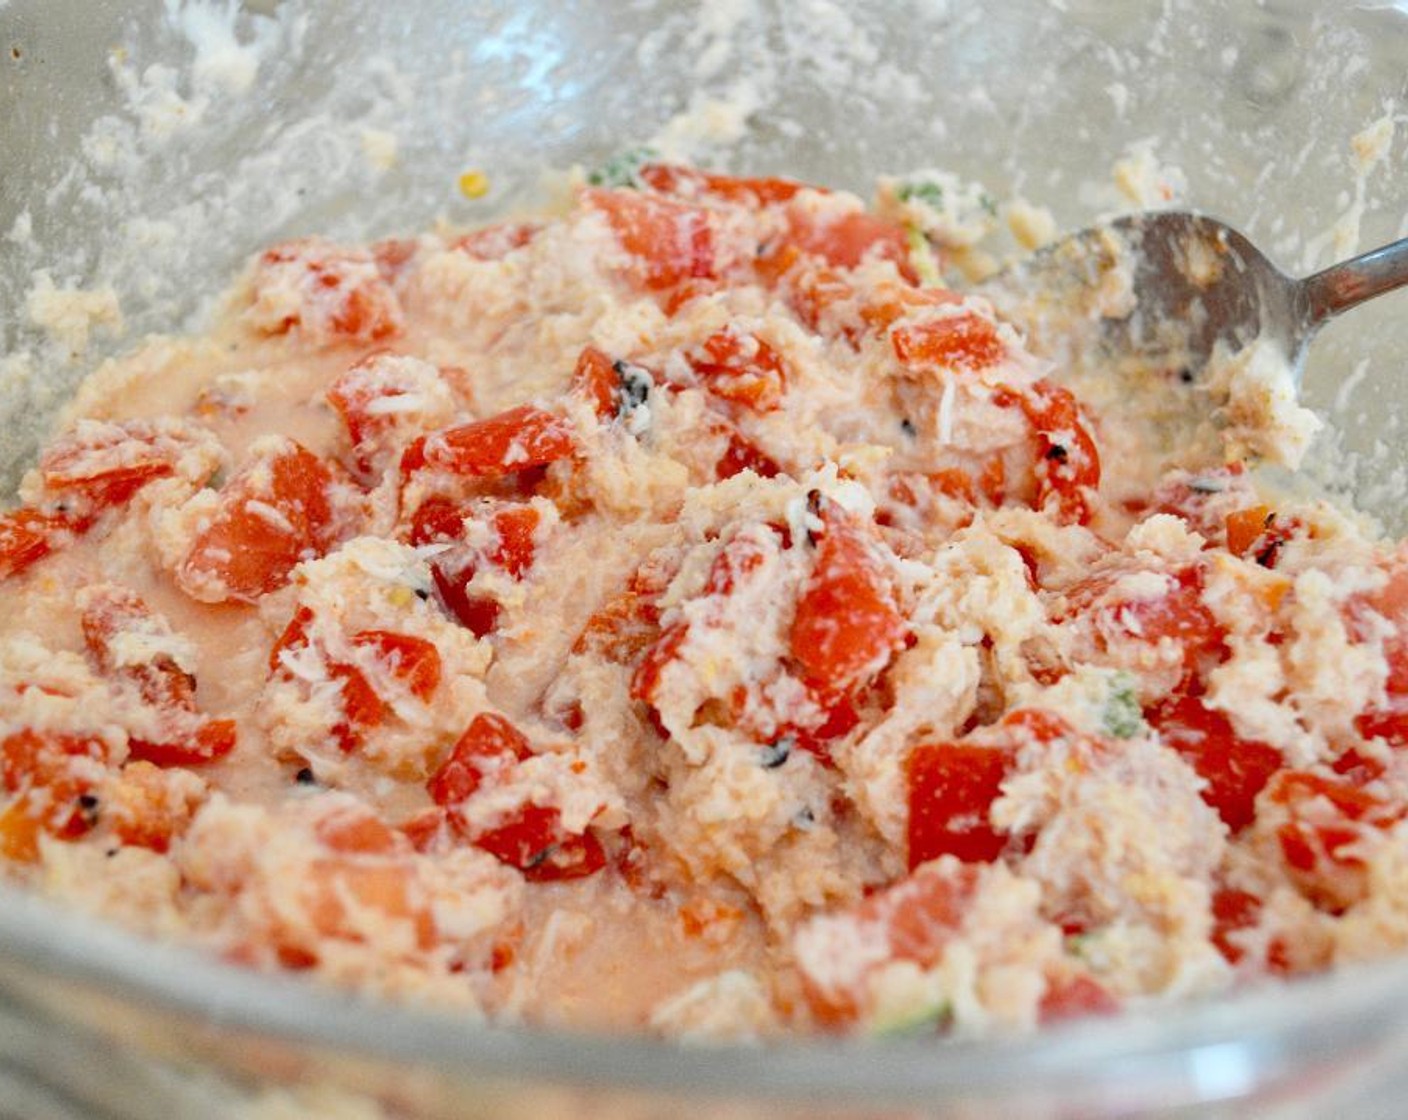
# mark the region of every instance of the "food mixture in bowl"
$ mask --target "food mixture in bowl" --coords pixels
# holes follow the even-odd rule
[[[1106,406],[1123,395],[1112,375],[1038,358],[986,300],[944,286],[971,256],[986,202],[941,177],[885,181],[873,212],[847,193],[627,160],[545,220],[352,248],[313,238],[273,246],[250,265],[208,338],[155,340],[91,377],[0,523],[0,846],[14,873],[47,894],[152,935],[204,945],[229,959],[512,1022],[734,1038],[820,1030],[984,1034],[1211,993],[1390,952],[1408,940],[1408,556],[1329,503],[1273,492],[1255,468],[1260,458],[1294,458],[1311,427],[1257,354],[1226,367],[1217,456],[1158,441],[1154,423]],[[1144,370],[1144,382],[1178,389],[1176,370]],[[1071,306],[1073,332],[1103,309]]]

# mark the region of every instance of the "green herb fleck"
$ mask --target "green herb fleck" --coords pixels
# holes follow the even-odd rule
[[[897,197],[902,202],[917,200],[936,209],[941,209],[944,204],[944,188],[939,184],[932,181],[912,181],[900,184],[897,190]]]
[[[639,178],[639,172],[642,165],[659,159],[659,152],[649,147],[639,147],[622,152],[588,174],[587,178],[590,185],[611,188],[640,188],[642,184]]]
[[[1116,674],[1112,680],[1102,716],[1104,730],[1114,738],[1127,739],[1139,734],[1145,727],[1142,711],[1137,698],[1134,679],[1128,674],[1122,672]]]

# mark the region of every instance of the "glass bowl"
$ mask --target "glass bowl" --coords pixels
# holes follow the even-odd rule
[[[1408,85],[1408,17],[1400,5],[1096,0],[842,4],[833,1],[676,3],[247,2],[8,0],[0,3],[0,476],[12,482],[79,377],[148,331],[195,327],[244,257],[265,243],[306,232],[362,238],[414,231],[442,218],[467,225],[541,203],[563,188],[562,170],[649,140],[742,173],[782,173],[865,192],[876,174],[939,166],[1047,207],[1067,229],[1135,201],[1112,187],[1111,168],[1239,225],[1293,273],[1403,233],[1408,204],[1403,145],[1391,133]],[[1393,1116],[1408,1084],[1408,962],[1396,960],[1206,1003],[1142,1009],[1029,1037],[975,1043],[790,1041],[763,1047],[678,1048],[649,1039],[499,1029],[239,970],[190,951],[142,941],[12,887],[0,888],[0,1105],[23,1116],[670,1116],[1102,1116],[1169,1110]],[[1405,470],[1396,410],[1408,354],[1408,321],[1400,295],[1334,324],[1312,348],[1304,393],[1331,421],[1310,472],[1401,532]],[[99,293],[78,323],[45,322],[43,292],[75,287]],[[455,186],[466,169],[489,174],[489,196],[467,200]]]

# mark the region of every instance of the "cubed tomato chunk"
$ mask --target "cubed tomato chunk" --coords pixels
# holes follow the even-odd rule
[[[889,260],[897,266],[904,277],[912,282],[916,279],[909,263],[909,249],[905,231],[900,225],[864,212],[816,213],[795,206],[789,209],[790,240],[804,252],[822,257],[833,267],[851,269],[869,260]]]
[[[385,340],[403,331],[404,315],[394,290],[376,257],[367,249],[342,247],[319,238],[307,238],[279,244],[267,250],[257,261],[252,278],[251,305],[246,314],[251,325],[262,334],[277,335],[298,329],[305,338],[319,344],[342,342],[368,343]]]
[[[873,973],[895,961],[910,961],[924,969],[935,965],[961,929],[964,916],[976,892],[981,871],[974,865],[946,859],[922,864],[902,881],[876,892],[848,912],[813,918],[801,928],[794,942],[804,993],[812,1012],[824,1027],[843,1028],[873,1010],[868,981]],[[869,949],[859,954],[845,947],[863,944]]]
[[[13,832],[12,840],[22,848],[41,830],[59,839],[74,840],[91,830],[97,822],[100,803],[94,794],[96,783],[95,767],[106,766],[110,754],[104,741],[93,737],[20,729],[0,740],[0,777],[7,792],[15,797],[5,830]],[[37,827],[31,830],[19,817],[30,816]]]
[[[922,743],[912,750],[906,762],[909,813],[908,830],[908,859],[910,868],[948,853],[966,862],[992,862],[1003,852],[1008,840],[1007,834],[993,827],[990,821],[990,806],[999,796],[1012,762],[1012,751],[998,746],[970,745],[959,742]]]
[[[85,592],[80,622],[87,650],[101,673],[130,680],[137,686],[144,702],[157,707],[193,710],[196,682],[193,675],[181,668],[170,649],[177,638],[166,619],[152,610],[134,591],[115,585],[107,585]],[[132,650],[142,651],[145,656],[134,658]]]
[[[530,244],[542,227],[536,223],[502,223],[475,230],[454,239],[450,246],[480,260],[499,261],[513,251]]]
[[[1273,774],[1285,764],[1281,752],[1266,743],[1239,737],[1225,714],[1204,704],[1199,698],[1184,695],[1171,699],[1149,714],[1149,718],[1164,742],[1188,760],[1206,784],[1201,795],[1235,834],[1254,820],[1256,798]]]
[[[521,871],[530,883],[576,879],[589,876],[604,868],[606,861],[604,848],[592,832],[568,833],[562,829],[559,810],[527,803],[513,819],[492,829],[474,833],[472,842],[504,863]]]
[[[482,713],[475,716],[446,759],[430,778],[426,788],[437,805],[445,806],[458,804],[474,793],[485,776],[528,758],[533,753],[529,741],[508,719],[496,713]]]
[[[1408,815],[1408,807],[1359,787],[1349,781],[1312,772],[1283,770],[1272,777],[1263,796],[1274,807],[1281,807],[1283,816],[1275,831],[1284,865],[1303,894],[1319,907],[1337,914],[1361,898],[1366,890],[1366,869],[1370,854],[1386,832]]]
[[[708,197],[754,208],[761,208],[788,201],[801,191],[808,188],[806,184],[784,178],[756,178],[729,176],[674,164],[655,163],[642,165],[638,177],[653,190],[690,200]]]
[[[685,280],[715,277],[717,267],[712,218],[706,209],[634,190],[611,190],[588,188],[581,194],[583,205],[603,215],[630,261],[628,275],[643,287],[654,290],[671,288]]]
[[[351,641],[354,646],[372,651],[378,660],[420,700],[429,701],[441,681],[442,665],[438,649],[433,643],[419,637],[386,630],[366,630],[354,635]]]
[[[535,537],[540,521],[540,511],[530,504],[508,503],[493,512],[492,521],[498,539],[489,554],[489,560],[516,579],[522,579],[535,560]]]
[[[612,359],[596,347],[588,346],[582,350],[575,367],[571,383],[572,389],[592,404],[597,415],[603,419],[609,419],[617,414],[619,402],[620,379]]]
[[[773,478],[782,473],[782,468],[774,459],[734,430],[729,435],[726,448],[715,469],[719,480],[731,478],[749,469],[762,478]]]
[[[230,753],[237,743],[236,723],[230,719],[210,719],[196,710],[196,678],[181,666],[171,650],[178,638],[165,618],[152,610],[134,591],[113,584],[85,590],[80,623],[89,655],[102,674],[134,685],[144,704],[151,708],[159,734],[133,734],[128,741],[131,756],[162,766],[189,766],[209,763]]]
[[[713,334],[687,355],[694,369],[710,392],[716,396],[756,411],[769,411],[780,407],[787,380],[784,364],[774,348],[756,335],[730,328]]]
[[[523,405],[485,419],[447,429],[418,439],[408,447],[402,459],[402,471],[406,474],[422,469],[435,469],[470,477],[497,477],[549,464],[571,456],[575,448],[571,426],[561,417],[530,405]]]
[[[1052,509],[1063,522],[1087,524],[1093,515],[1092,497],[1099,484],[1101,473],[1099,453],[1093,437],[1082,422],[1075,397],[1065,388],[1041,380],[1021,394],[1003,390],[993,398],[1000,407],[1018,405],[1032,427],[1034,470],[1037,485],[1036,508]]]
[[[435,408],[434,399],[445,393],[439,371],[428,363],[383,351],[359,360],[335,380],[326,393],[327,399],[342,420],[354,453],[357,468],[364,478],[375,478],[379,459],[388,453],[383,444],[391,442],[398,425],[421,422],[426,409]]]
[[[894,353],[902,364],[913,369],[940,368],[966,372],[977,372],[999,363],[1005,355],[1005,347],[999,336],[996,324],[990,318],[971,312],[915,322],[903,322],[893,328],[890,337]]]
[[[908,632],[895,601],[894,591],[879,558],[876,543],[847,516],[827,506],[822,511],[823,528],[817,541],[814,569],[802,589],[789,637],[791,653],[809,679],[831,694],[848,692],[881,671],[904,642]]]
[[[234,601],[252,603],[286,583],[293,568],[302,560],[321,556],[335,541],[331,495],[333,477],[327,466],[309,450],[289,438],[250,463],[221,490],[217,506],[208,523],[197,532],[175,573],[178,584],[189,596],[204,602]]]
[[[66,514],[41,512],[37,510],[23,508],[0,515],[0,580],[19,574],[49,554],[73,536],[81,535],[88,525]]]
[[[1056,980],[1049,979],[1038,1008],[1039,1023],[1046,1024],[1093,1016],[1111,1015],[1120,1011],[1120,1003],[1105,986],[1088,974],[1078,974]]]
[[[85,421],[50,444],[40,456],[39,469],[46,488],[53,492],[80,495],[99,507],[122,504],[150,481],[173,474],[177,462],[190,445],[190,440],[177,430],[167,430],[147,421],[134,420],[119,422]]]

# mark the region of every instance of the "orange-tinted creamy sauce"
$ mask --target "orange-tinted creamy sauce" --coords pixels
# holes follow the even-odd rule
[[[1270,499],[1237,456],[1191,470],[1125,460],[1137,440],[1085,405],[985,301],[935,284],[897,210],[803,185],[647,164],[626,188],[583,188],[563,216],[359,249],[311,238],[270,248],[247,269],[209,338],[155,340],[91,378],[0,524],[0,849],[18,877],[73,904],[240,961],[509,1021],[737,1038],[809,1029],[983,1033],[1212,991],[1385,952],[1407,941],[1408,563],[1328,505]]]

